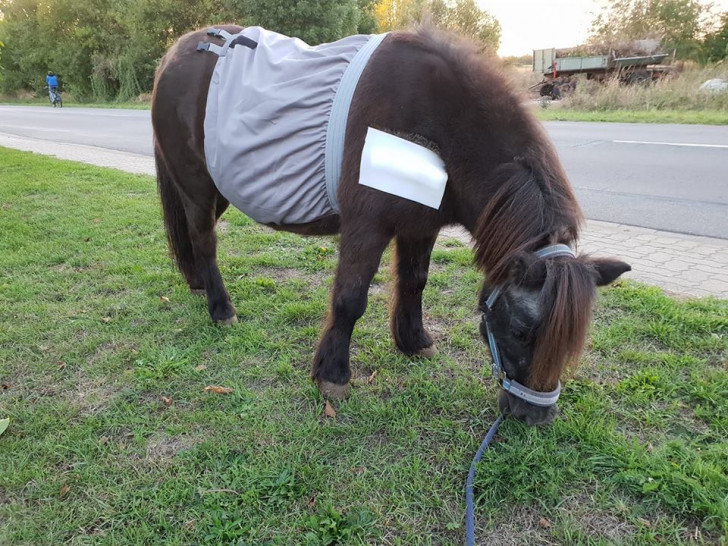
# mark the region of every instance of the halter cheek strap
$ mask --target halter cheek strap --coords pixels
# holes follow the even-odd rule
[[[540,407],[548,407],[556,404],[561,392],[561,383],[552,391],[547,392],[535,391],[508,377],[502,363],[497,343],[487,320],[485,320],[488,342],[493,360],[491,368],[494,378],[505,391],[533,405]],[[533,253],[537,258],[547,258],[563,256],[575,257],[575,253],[569,246],[562,244],[555,244],[543,248]],[[498,286],[491,293],[485,303],[484,319],[491,310],[502,290],[502,286]]]

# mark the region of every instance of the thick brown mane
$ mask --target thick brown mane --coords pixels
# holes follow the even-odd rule
[[[532,252],[546,245],[556,243],[575,244],[584,218],[559,160],[543,129],[523,104],[523,98],[512,89],[493,61],[480,53],[477,47],[428,28],[422,28],[416,34],[418,39],[424,40],[451,66],[473,107],[468,114],[479,118],[483,130],[469,133],[482,135],[484,160],[476,161],[478,169],[486,171],[485,179],[467,181],[481,186],[480,192],[488,194],[474,230],[476,263],[485,271],[489,283],[496,285],[508,282],[513,259],[521,252]],[[589,322],[591,305],[594,295],[594,271],[583,261],[567,258],[549,259],[546,278],[541,294],[542,309],[547,310],[536,341],[534,359],[530,374],[530,387],[538,389],[554,389],[564,364],[575,360],[581,352]],[[499,146],[498,154],[492,151],[494,138]]]

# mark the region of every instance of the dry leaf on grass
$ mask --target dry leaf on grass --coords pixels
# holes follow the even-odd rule
[[[206,365],[202,364],[199,365],[195,367],[195,371],[199,371],[198,372],[202,371],[206,369]]]
[[[540,518],[539,522],[538,522],[540,527],[544,529],[549,529],[551,526],[551,522],[545,518]]]
[[[111,321],[111,317],[103,317],[101,320],[105,323],[109,323]]]
[[[205,392],[212,392],[218,394],[228,394],[233,392],[234,390],[235,389],[231,388],[219,386],[208,385],[210,386],[206,386],[203,390]]]
[[[162,400],[165,405],[165,406],[169,407],[173,402],[173,401],[172,397],[170,397],[162,396]]]
[[[324,415],[327,417],[334,418],[336,417],[336,412],[329,402],[330,401],[326,400],[325,405],[324,411]]]
[[[68,484],[62,486],[59,495],[59,499],[61,499],[68,494],[71,488]]]
[[[104,436],[100,438],[100,443],[103,445],[107,445],[109,441],[108,437]]]
[[[67,365],[66,362],[61,361],[58,365],[59,370],[61,370],[65,369]]]
[[[367,384],[371,384],[374,380],[377,374],[377,370],[374,370],[370,376],[366,379]]]
[[[162,302],[169,303],[170,301],[171,300],[167,297],[162,295],[161,297],[160,295],[160,299]]]
[[[307,505],[310,507],[314,507],[316,504],[316,496],[314,495],[308,500]]]

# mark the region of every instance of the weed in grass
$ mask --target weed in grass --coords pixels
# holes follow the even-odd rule
[[[364,533],[375,521],[371,513],[364,510],[353,510],[344,516],[328,505],[322,514],[312,515],[307,518],[304,523],[308,531],[303,535],[307,544],[319,546],[327,546],[333,544],[347,544]]]

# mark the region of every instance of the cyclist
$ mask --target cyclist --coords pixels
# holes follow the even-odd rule
[[[52,71],[48,71],[46,78],[46,83],[48,87],[49,93],[49,98],[51,103],[55,103],[57,99],[58,87],[58,77]]]

